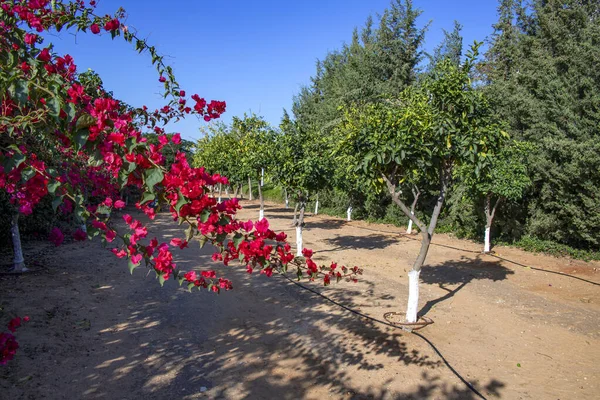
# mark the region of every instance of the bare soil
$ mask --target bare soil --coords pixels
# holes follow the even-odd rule
[[[211,250],[194,245],[176,253],[181,268],[213,268],[234,281],[234,290],[217,295],[206,292],[190,294],[171,280],[161,289],[156,279],[140,268],[131,277],[126,264],[96,243],[68,243],[57,249],[47,243],[27,243],[25,251],[32,273],[20,276],[0,275],[0,304],[5,310],[32,317],[30,322],[17,332],[21,347],[15,360],[0,369],[0,399],[481,399],[463,381],[468,382],[486,399],[597,399],[600,391],[600,264],[527,253],[514,248],[497,247],[495,255],[481,255],[481,245],[440,234],[435,236],[421,278],[420,312],[435,322],[415,334],[360,317],[279,276],[248,275],[242,267],[217,265],[210,260]],[[389,311],[404,312],[407,299],[407,273],[419,250],[419,236],[406,236],[400,228],[321,216],[308,216],[304,236],[306,246],[315,250],[315,258],[324,264],[332,261],[365,268],[359,283],[341,282],[328,287],[305,282],[306,286],[346,306],[379,320]],[[269,203],[265,215],[276,230],[285,230],[294,244],[291,211]],[[166,240],[182,236],[181,229],[165,213],[151,225],[150,233]],[[258,218],[257,204],[246,202],[241,218]]]

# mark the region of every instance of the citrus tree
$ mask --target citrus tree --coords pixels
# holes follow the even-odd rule
[[[242,119],[234,116],[231,129],[240,138],[239,147],[239,154],[242,172],[248,176],[249,184],[249,189],[251,192],[251,181],[256,178],[260,205],[259,214],[259,220],[264,219],[264,199],[262,191],[262,187],[264,182],[264,172],[269,170],[273,163],[274,141],[275,134],[269,124],[261,117],[254,115],[249,116],[245,115]]]
[[[507,138],[507,134],[503,132],[483,93],[472,84],[470,77],[479,45],[475,44],[462,65],[458,66],[449,60],[441,61],[427,77],[417,85],[407,89],[397,98],[347,110],[345,119],[339,128],[344,134],[344,140],[338,144],[348,152],[356,155],[358,162],[355,168],[369,181],[386,189],[393,201],[420,230],[422,238],[421,249],[409,274],[409,293],[406,322],[415,323],[417,318],[419,276],[433,237],[440,213],[454,177],[461,165],[470,165],[474,174],[479,175],[490,162],[492,155],[500,151]],[[401,196],[401,185],[413,175],[415,171],[438,189],[437,200],[430,211],[428,224],[412,212]]]
[[[532,183],[527,170],[526,158],[531,146],[523,142],[511,141],[496,154],[491,157],[490,162],[479,174],[475,174],[471,165],[465,165],[465,170],[461,171],[461,175],[475,200],[483,199],[485,220],[484,253],[490,252],[491,232],[492,224],[498,207],[504,202],[514,202],[520,200]]]
[[[297,256],[302,255],[303,248],[303,228],[305,224],[304,220],[307,202],[330,182],[332,162],[323,137],[302,128],[298,122],[290,119],[286,112],[280,124],[280,131],[276,138],[276,150],[274,158],[277,166],[273,172],[275,179],[296,202],[293,224],[296,228],[296,240]]]
[[[266,220],[242,222],[235,217],[240,207],[236,198],[220,203],[207,195],[208,186],[229,183],[225,176],[208,174],[204,168],[191,168],[184,153],[178,151],[168,167],[162,150],[170,143],[181,144],[180,135],[165,136],[164,125],[171,120],[193,115],[207,121],[217,118],[225,111],[226,103],[219,101],[208,101],[196,94],[189,97],[177,82],[171,68],[155,50],[122,23],[124,13],[121,9],[114,15],[95,15],[94,2],[87,6],[82,1],[72,2],[37,0],[23,1],[1,0],[0,8],[0,189],[6,193],[16,213],[28,215],[44,197],[50,196],[55,210],[74,215],[85,227],[74,232],[75,239],[84,240],[99,237],[117,257],[127,259],[131,271],[143,265],[153,271],[161,284],[172,278],[190,289],[206,289],[213,292],[232,289],[232,282],[212,270],[184,271],[177,268],[171,247],[185,248],[194,237],[215,247],[213,258],[226,264],[238,259],[250,273],[255,268],[269,277],[274,271],[285,272],[290,264],[296,266],[298,277],[321,278],[326,285],[332,277],[339,278],[357,273],[318,265],[309,258],[295,260],[284,233],[274,233]],[[73,57],[55,54],[39,33],[64,29],[122,37],[140,52],[149,54],[157,72],[158,81],[164,84],[165,106],[153,111],[145,107],[128,107],[108,94],[99,93],[95,97],[86,92],[79,78]],[[156,201],[167,207],[174,218],[186,227],[185,236],[164,243],[148,238],[148,230],[139,220],[128,214],[122,215],[127,228],[119,232],[111,219],[112,212],[125,206],[118,193],[125,187],[135,187],[143,194],[136,206],[152,220],[156,210],[149,204]],[[11,333],[0,333],[0,364],[11,358],[18,347]],[[149,144],[142,132],[146,129],[158,135],[156,144]],[[63,233],[55,228],[52,237],[57,245],[63,241]]]

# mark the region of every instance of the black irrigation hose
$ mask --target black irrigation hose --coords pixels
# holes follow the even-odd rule
[[[347,306],[323,294],[292,279],[284,274],[280,274],[287,280],[305,290],[317,295],[343,309],[357,315],[372,321],[388,326],[399,329],[402,329],[396,325],[390,323],[365,314]],[[411,333],[425,341],[441,359],[451,372],[471,390],[476,395],[482,399],[487,400],[475,387],[461,376],[452,366],[430,340],[420,333],[412,331]]]

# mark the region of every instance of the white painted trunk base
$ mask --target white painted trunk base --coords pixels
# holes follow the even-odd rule
[[[348,207],[347,212],[347,221],[351,221],[351,217],[353,208],[352,207]]]
[[[409,280],[409,293],[407,310],[406,315],[406,322],[413,323],[417,321],[417,317],[419,294],[419,279],[420,271],[411,270],[408,274]]]
[[[318,213],[319,201],[317,200],[315,204],[315,209],[314,214],[317,215],[318,215]]]
[[[13,261],[13,267],[11,268],[11,272],[26,272],[27,270],[24,263],[24,258],[22,250],[18,221],[19,215],[15,214],[12,219],[11,224],[11,233],[13,245],[14,258]]]
[[[490,252],[490,227],[486,227],[485,232],[485,233],[484,252],[486,253]]]
[[[264,186],[264,168],[262,168],[261,171],[261,184],[260,182],[261,187]]]
[[[259,221],[263,219],[264,219],[264,209],[260,209],[259,212]]]
[[[408,227],[406,232],[407,234],[411,234],[412,233],[412,229],[413,221],[411,220],[409,220]]]
[[[297,226],[296,229],[296,240],[297,252],[296,256],[302,256],[303,244],[302,232],[302,228],[301,226]]]
[[[286,196],[285,203],[285,208],[288,209],[289,207],[289,200]]]

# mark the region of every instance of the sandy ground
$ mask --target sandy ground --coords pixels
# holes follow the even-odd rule
[[[485,399],[599,399],[600,392],[600,264],[536,255],[510,248],[495,248],[498,256],[480,255],[480,245],[437,234],[421,275],[420,312],[435,321],[416,335],[354,315],[279,276],[248,275],[243,268],[218,266],[210,260],[211,250],[194,245],[176,253],[181,268],[212,267],[234,281],[235,290],[217,295],[205,292],[191,294],[170,280],[161,288],[153,276],[138,268],[131,277],[125,264],[96,243],[69,243],[57,249],[46,243],[27,243],[26,255],[35,272],[22,276],[0,275],[0,304],[4,309],[31,316],[31,322],[18,331],[21,348],[15,361],[0,369],[0,399],[479,399],[460,379],[470,382]],[[407,272],[418,252],[419,237],[402,235],[401,228],[309,215],[304,235],[306,247],[313,248],[319,261],[362,266],[365,272],[358,284],[343,282],[324,288],[317,284],[303,283],[338,302],[380,320],[387,311],[404,311],[407,298]],[[271,203],[265,213],[274,228],[288,232],[291,243],[295,243],[290,211]],[[150,233],[168,240],[183,234],[165,213],[151,225]],[[247,204],[240,217],[256,218],[259,214],[255,203]]]

